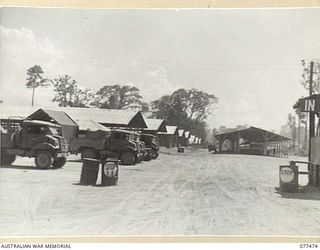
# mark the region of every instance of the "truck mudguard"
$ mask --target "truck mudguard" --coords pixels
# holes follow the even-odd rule
[[[33,155],[37,151],[43,150],[44,151],[50,151],[53,155],[54,157],[54,154],[60,149],[58,148],[53,146],[53,145],[46,142],[42,142],[42,143],[37,144],[33,147],[32,147],[31,151]]]

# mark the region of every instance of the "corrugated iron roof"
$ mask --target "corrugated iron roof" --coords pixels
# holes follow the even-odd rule
[[[166,134],[172,134],[170,135],[177,134],[177,131],[178,127],[176,126],[166,126],[166,130],[167,130]]]
[[[248,127],[250,128],[240,129],[236,129],[229,132],[227,132],[215,135],[216,139],[223,137],[225,137],[225,139],[229,139],[229,138],[233,139],[239,136],[238,132],[239,133],[241,133],[241,136],[255,142],[262,142],[269,141],[267,142],[278,141],[289,141],[293,140],[289,138],[275,133],[273,132],[252,126]]]
[[[32,114],[28,116],[28,119],[41,119],[41,117],[48,117],[55,121],[57,123],[61,125],[76,126],[78,125],[64,112],[58,110],[44,109],[41,108]]]
[[[92,120],[99,123],[106,124],[114,124],[128,126],[129,124],[140,112],[128,110],[109,109],[87,108],[62,107],[57,108],[67,113],[72,119],[76,121],[79,120]],[[142,118],[145,124],[145,122],[143,116],[142,117]]]
[[[178,131],[179,137],[182,137],[184,135],[184,131],[185,130],[181,129]]]
[[[147,129],[145,130],[151,130],[161,132],[167,132],[165,124],[165,120],[163,119],[154,119],[148,118],[150,119],[145,119],[147,125]]]
[[[190,136],[190,131],[185,131],[184,136],[185,134],[185,138],[189,138]]]
[[[49,108],[40,108],[46,113],[54,118],[60,124],[75,125],[76,120],[80,120],[84,121],[87,120],[91,120],[100,123],[112,124],[123,125],[128,126],[131,121],[135,118],[141,120],[142,128],[146,128],[147,126],[144,118],[141,112],[137,111],[127,110],[101,109],[95,108],[86,108],[64,107],[51,107]],[[19,117],[26,118],[37,111],[40,107],[21,107],[9,106],[7,107],[3,107],[0,113],[0,118],[5,119],[12,117]],[[62,116],[56,112],[59,111],[63,111],[67,116]],[[66,118],[69,117],[69,119]]]

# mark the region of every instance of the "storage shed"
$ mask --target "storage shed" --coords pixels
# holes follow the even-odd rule
[[[79,128],[76,122],[69,116],[64,112],[62,111],[47,109],[43,109],[41,108],[36,111],[27,117],[27,119],[34,120],[38,120],[45,121],[53,123],[58,124],[60,125],[62,130],[62,134],[67,140],[70,144],[72,138],[76,136],[77,136]]]
[[[160,146],[164,146],[168,148],[174,147],[178,146],[178,135],[179,135],[178,131],[178,127],[176,126],[166,126],[166,128],[167,132],[160,132],[158,133]]]
[[[184,139],[184,129],[179,129],[178,132],[178,146],[182,146],[182,142]]]
[[[63,110],[66,113],[75,121],[91,120],[101,124],[106,127],[113,128],[148,128],[144,117],[140,111],[125,110],[111,109],[85,108],[81,108],[67,107],[61,108],[60,106],[59,110]]]
[[[260,155],[281,156],[286,156],[287,152],[287,148],[291,140],[291,139],[273,132],[269,131],[259,128],[251,126],[251,127],[239,130],[235,130],[228,132],[215,135],[219,142],[219,152],[222,152],[222,144],[228,139],[231,143],[231,147],[229,152],[235,153],[254,154]]]
[[[181,139],[181,145],[185,147],[188,147],[189,145],[189,140],[191,133],[190,131],[184,131],[184,133]]]
[[[143,131],[144,132],[149,134],[158,135],[159,131],[160,132],[164,133],[167,132],[165,120],[163,119],[154,119],[149,118],[145,119],[147,126],[147,128],[144,128]]]
[[[197,138],[193,135],[190,135],[189,142],[190,146],[191,144],[195,144],[195,139]]]

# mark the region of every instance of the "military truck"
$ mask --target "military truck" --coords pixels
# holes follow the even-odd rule
[[[47,169],[51,167],[56,168],[60,168],[65,165],[68,152],[68,145],[66,139],[61,136],[61,126],[49,122],[33,120],[1,119],[1,153],[0,160],[1,166],[6,165],[11,165],[15,160],[17,156],[35,158],[35,164],[37,168],[43,169]]]
[[[216,153],[217,152],[217,148],[215,144],[209,144],[208,147],[208,152],[214,151],[212,152]]]
[[[145,161],[149,161],[149,160],[158,158],[159,154],[158,152],[159,150],[159,144],[157,136],[150,134],[141,134],[140,138],[145,144],[146,151],[144,159]]]
[[[132,132],[118,129],[115,129],[110,131],[105,131],[101,130],[93,131],[88,130],[84,136],[80,137],[76,137],[72,139],[71,143],[70,152],[72,153],[81,154],[81,158],[93,158],[103,160],[109,158],[117,158],[125,165],[134,165],[138,156],[138,150],[136,142],[134,140],[134,136]]]
[[[141,141],[140,134],[135,132],[131,132],[133,133],[133,139],[137,146],[137,151],[136,162],[139,163],[143,160],[144,160],[145,154],[146,156],[146,151],[145,142]]]

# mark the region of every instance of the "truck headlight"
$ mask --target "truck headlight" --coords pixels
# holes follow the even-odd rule
[[[135,142],[131,142],[131,144],[135,152],[137,150],[137,146]]]
[[[52,138],[52,145],[53,143],[54,147],[59,148],[60,147],[59,140],[55,138]]]

